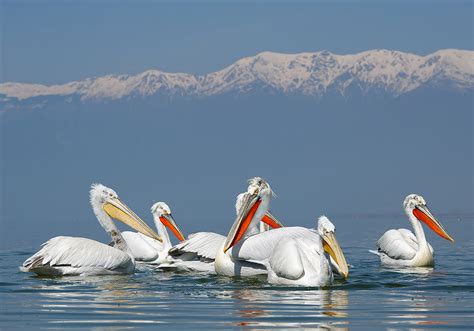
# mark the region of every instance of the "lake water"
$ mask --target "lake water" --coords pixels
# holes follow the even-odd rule
[[[42,278],[20,272],[18,267],[35,249],[4,251],[0,253],[0,330],[33,328],[56,329],[79,329],[92,328],[112,330],[154,328],[173,329],[271,329],[278,328],[389,329],[473,329],[474,317],[474,261],[473,216],[448,216],[440,218],[456,240],[455,245],[429,234],[428,238],[436,252],[436,268],[404,272],[380,267],[377,257],[366,251],[374,247],[373,242],[389,227],[409,226],[408,221],[401,219],[388,220],[355,218],[334,221],[338,227],[338,237],[349,264],[353,265],[348,282],[337,280],[334,285],[324,289],[274,286],[266,284],[265,278],[251,279],[236,279],[199,274],[162,272],[146,267],[140,267],[135,274],[123,276]],[[344,231],[344,225],[348,222],[361,225],[356,230]]]

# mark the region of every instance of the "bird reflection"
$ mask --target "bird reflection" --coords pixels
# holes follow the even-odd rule
[[[434,269],[435,268],[429,267],[385,267],[384,269],[387,271],[396,273],[405,274],[430,275],[429,274],[433,273]]]
[[[236,306],[235,313],[238,321],[234,324],[241,326],[291,327],[327,327],[344,326],[348,324],[345,318],[347,317],[347,309],[349,302],[347,290],[320,289],[271,288],[265,287],[263,288],[240,289],[232,292],[231,296],[235,301]],[[286,321],[273,322],[275,318]],[[296,322],[290,322],[291,319],[296,320]]]
[[[160,319],[161,315],[153,311],[145,310],[148,298],[153,298],[153,309],[169,308],[168,302],[172,302],[171,293],[162,291],[149,291],[149,282],[138,281],[126,276],[102,276],[100,277],[74,277],[49,279],[35,287],[42,299],[40,304],[43,312],[56,313],[56,318],[48,323],[93,323],[108,324],[108,329],[114,329],[113,324],[121,324],[120,330],[124,328],[124,324],[140,324],[161,323]],[[83,316],[76,316],[77,311],[81,311]],[[117,320],[110,318],[117,315]]]
[[[393,324],[429,325],[447,324],[447,322],[437,320],[436,318],[445,308],[445,303],[440,298],[436,298],[428,295],[425,291],[414,291],[401,293],[398,291],[391,291],[387,293],[388,297],[385,301],[391,306],[398,308],[396,314],[388,315],[388,323]]]

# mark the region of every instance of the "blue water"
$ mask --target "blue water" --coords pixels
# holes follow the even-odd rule
[[[297,328],[372,329],[449,329],[473,329],[474,317],[474,245],[472,216],[444,216],[443,223],[456,240],[454,245],[429,233],[428,238],[436,252],[436,268],[407,271],[387,269],[380,266],[377,257],[367,252],[374,242],[392,223],[408,225],[407,221],[354,218],[334,221],[339,225],[337,234],[349,264],[353,265],[349,281],[337,280],[334,285],[326,288],[279,287],[266,284],[265,278],[237,279],[199,274],[163,272],[141,265],[135,274],[122,276],[43,278],[20,272],[17,267],[35,250],[13,250],[0,252],[0,330],[33,328],[54,329],[77,329],[94,328],[114,330],[151,328],[176,329],[228,329],[247,328],[252,329]],[[343,232],[345,222],[360,225],[356,230]]]

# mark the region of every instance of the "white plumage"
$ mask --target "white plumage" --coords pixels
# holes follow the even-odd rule
[[[298,240],[292,239],[284,239],[277,245],[272,253],[268,262],[268,275],[267,279],[268,283],[282,285],[319,286],[323,286],[331,284],[333,280],[333,274],[329,263],[329,259],[325,255],[320,241],[305,237]]]
[[[422,226],[420,222],[424,222],[434,231],[447,240],[454,241],[444,229],[439,221],[436,220],[427,207],[425,200],[420,196],[415,194],[411,194],[406,197],[403,204],[406,213],[413,227],[415,234],[407,229],[392,229],[387,231],[376,243],[378,251],[371,251],[379,256],[382,264],[388,266],[419,267],[429,267],[434,265],[434,251],[431,245],[427,241]]]
[[[133,273],[135,266],[133,258],[125,252],[102,243],[86,238],[59,236],[51,239],[42,245],[42,249],[26,260],[23,265],[24,271],[32,271],[40,275],[98,275],[124,273]]]
[[[100,184],[96,184],[91,186],[90,199],[94,212],[101,225],[110,235],[114,243],[115,248],[87,238],[61,236],[52,238],[45,243],[39,251],[25,261],[21,270],[30,271],[40,275],[97,275],[127,273],[133,272],[135,268],[135,261],[122,235],[113,222],[111,217],[121,221],[139,231],[156,239],[161,240],[133,211],[120,201],[115,191]]]
[[[136,261],[147,262],[151,262],[155,261],[159,259],[159,253],[164,251],[164,244],[158,241],[150,238],[137,232],[125,231],[122,234],[122,235],[126,241],[132,255]]]
[[[265,264],[265,261],[268,260],[271,254],[274,250],[277,244],[284,239],[294,239],[298,240],[302,238],[308,237],[312,238],[317,237],[317,234],[312,230],[302,227],[287,227],[276,229],[259,234],[253,235],[238,243],[228,251],[231,256],[237,259],[242,260]]]
[[[313,230],[306,232],[300,231],[299,236],[291,238],[286,238],[278,242],[271,253],[267,263],[268,275],[268,282],[274,284],[309,286],[325,286],[333,283],[333,270],[338,272],[342,277],[347,278],[348,274],[348,267],[345,258],[339,245],[335,237],[335,227],[324,215],[318,219],[318,228],[317,232]]]
[[[299,248],[303,246],[311,249],[313,242],[302,238],[298,241],[289,238],[285,238],[276,244],[277,252],[283,252],[286,254],[270,254],[267,265],[268,279],[272,281],[272,283],[276,283],[276,280],[283,279],[294,281],[301,279],[305,274],[305,268],[303,258],[305,261],[304,251]]]
[[[179,270],[190,271],[202,271],[215,273],[215,269],[214,264],[218,250],[222,248],[226,240],[226,236],[211,232],[199,232],[189,235],[188,239],[178,244],[171,249],[169,253],[174,259],[171,265],[161,265],[164,267],[172,267]],[[255,192],[258,188],[258,178],[252,178],[249,183],[247,192],[242,193],[237,196],[235,207],[238,214],[247,196],[248,192]],[[259,223],[258,227],[254,226],[256,233],[270,230],[270,225],[266,223],[269,219],[273,223],[272,226],[283,226],[268,211]]]
[[[268,211],[270,200],[273,194],[270,185],[260,177],[256,177],[249,180],[249,186],[246,192],[238,195],[236,205],[238,210],[237,217],[228,234],[225,241],[219,248],[217,252],[214,265],[215,271],[218,275],[233,276],[250,276],[266,274],[265,266],[240,258],[236,253],[236,244],[243,243],[254,234],[259,234],[259,223]]]
[[[343,254],[335,238],[335,226],[323,215],[318,222],[318,231],[301,227],[288,227],[277,229],[260,234],[252,236],[234,246],[231,253],[233,258],[265,266],[268,273],[267,279],[269,283],[276,284],[312,286],[323,286],[332,283],[333,277],[331,256],[325,250],[323,242],[330,246],[333,253],[333,263],[338,264],[336,270],[341,270],[342,276],[347,277],[347,265]]]
[[[151,207],[151,211],[158,234],[162,241],[155,240],[138,232],[133,232],[127,231],[122,233],[132,254],[136,260],[150,264],[159,265],[165,263],[165,264],[173,261],[172,257],[168,253],[168,252],[172,246],[170,238],[166,228],[169,227],[178,237],[178,239],[183,240],[184,238],[181,231],[174,220],[172,216],[170,207],[165,202],[157,202]]]
[[[417,240],[415,235],[410,231],[406,229],[388,230],[377,242],[377,244],[380,253],[385,254],[392,259],[401,260],[409,260],[413,259],[420,248]],[[433,255],[433,249],[429,243],[427,243],[429,250]]]
[[[199,232],[192,234],[190,234],[187,240],[174,246],[169,252],[170,256],[172,256],[173,260],[171,265],[162,265],[165,267],[173,267],[181,271],[194,271],[215,273],[214,263],[216,256],[218,250],[224,245],[226,238],[225,236],[211,232]],[[268,227],[260,225],[260,232],[270,231]],[[268,225],[262,222],[260,224]]]
[[[258,228],[258,221],[268,212],[270,200],[274,194],[271,189],[269,184],[261,178],[257,177],[250,180],[250,184],[248,190],[243,194],[239,195],[239,200],[235,207],[239,209],[237,217],[223,245],[218,249],[215,261],[215,269],[217,274],[229,276],[252,276],[262,274],[266,274],[269,266],[269,260],[277,245],[281,243],[283,239],[290,238],[300,239],[303,237],[313,237],[315,233],[308,229],[296,227],[294,228],[279,228],[259,233]],[[283,249],[292,247],[291,243]],[[275,256],[273,260],[276,264]]]
[[[188,239],[176,245],[169,251],[172,256],[178,256],[185,253],[190,253],[195,254],[196,258],[201,258],[213,260],[215,259],[217,251],[223,244],[225,241],[226,237],[222,235],[216,233],[210,232],[197,232],[189,235]]]

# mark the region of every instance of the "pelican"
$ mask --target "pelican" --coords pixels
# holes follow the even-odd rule
[[[267,281],[272,284],[290,285],[311,286],[325,286],[333,283],[333,268],[344,278],[348,278],[348,266],[344,255],[335,235],[335,227],[326,216],[322,216],[318,219],[317,228],[317,232],[313,230],[306,231],[300,230],[289,236],[281,240],[277,240],[268,260],[260,261],[266,265],[268,272]]]
[[[111,218],[119,220],[143,234],[159,241],[163,240],[127,206],[121,201],[115,191],[101,184],[92,184],[90,192],[90,200],[94,213],[100,224],[111,237],[114,243],[114,247],[86,238],[61,236],[55,237],[43,244],[41,249],[23,263],[22,271],[35,273],[39,275],[61,276],[66,275],[82,275],[80,276],[133,273],[135,266],[135,261],[125,240]]]
[[[246,192],[238,215],[224,243],[217,253],[215,263],[216,274],[230,276],[250,276],[268,273],[268,281],[274,283],[319,286],[332,281],[332,267],[346,279],[348,275],[348,267],[344,256],[334,234],[335,228],[325,216],[318,223],[318,232],[302,227],[286,227],[260,233],[255,233],[255,222],[268,210],[270,199],[273,193],[268,183],[261,178],[257,178],[259,184],[255,190]]]
[[[187,271],[197,271],[213,273],[215,272],[214,262],[216,257],[216,253],[224,243],[227,238],[223,235],[211,232],[199,232],[189,235],[188,239],[178,244],[171,249],[169,253],[174,259],[171,265],[162,265],[162,267],[171,267]],[[268,210],[259,223],[258,231],[261,232],[267,231],[271,228],[279,228],[283,226]],[[242,193],[237,196],[235,208],[236,208],[236,214],[238,214],[242,206],[246,193]],[[253,192],[257,190],[258,182],[258,178],[253,178],[249,181],[248,192]]]
[[[185,240],[184,236],[172,216],[170,207],[165,202],[157,202],[151,207],[151,211],[157,231],[157,232],[161,239],[161,241],[151,238],[138,232],[125,231],[122,234],[135,260],[157,265],[172,261],[171,257],[167,254],[172,245],[166,227],[170,229],[177,238],[181,241]]]
[[[427,241],[420,221],[424,223],[431,229],[441,237],[453,242],[455,241],[446,231],[441,224],[430,212],[423,197],[416,194],[410,194],[405,199],[403,205],[406,213],[413,227],[415,234],[406,229],[392,229],[387,231],[377,242],[378,251],[370,251],[379,256],[382,264],[387,266],[426,267],[434,266],[434,259],[433,257],[434,251],[431,245]]]
[[[267,273],[265,266],[260,263],[256,263],[239,258],[238,253],[231,247],[240,241],[246,241],[247,238],[259,233],[259,223],[267,213],[269,208],[270,200],[273,195],[270,185],[263,179],[259,177],[255,177],[249,180],[249,186],[246,192],[239,194],[236,205],[238,212],[236,220],[233,225],[224,242],[222,242],[215,256],[215,264],[214,262],[215,271],[218,275],[233,276],[252,276]],[[277,229],[266,232],[270,233]]]

